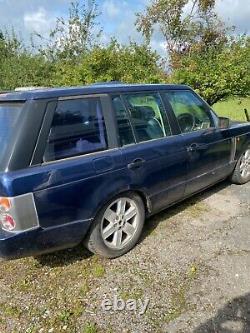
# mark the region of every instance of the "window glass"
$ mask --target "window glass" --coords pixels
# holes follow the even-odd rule
[[[0,148],[1,146],[0,153],[0,171],[4,171],[5,163],[8,159],[8,158],[12,151],[12,142],[15,138],[16,133],[20,125],[22,114],[23,104],[19,103],[0,103]]]
[[[160,138],[171,135],[171,132],[164,108],[162,104],[160,96],[157,93],[153,94],[130,94],[125,96],[129,109],[131,117],[131,121],[135,131],[138,141],[141,142]]]
[[[45,153],[44,161],[52,161],[72,156],[76,156],[101,150],[104,150],[107,146],[106,131],[100,101],[98,98],[86,98],[82,99],[73,99],[71,100],[59,101],[53,120]]]
[[[116,116],[118,128],[119,141],[121,146],[127,145],[135,142],[134,137],[131,126],[129,120],[127,112],[119,96],[114,96],[112,99],[113,104]]]
[[[170,91],[165,93],[170,103],[177,118],[182,133],[185,133],[213,127],[212,118],[208,115],[210,114],[206,111],[206,107],[204,103],[190,91]]]

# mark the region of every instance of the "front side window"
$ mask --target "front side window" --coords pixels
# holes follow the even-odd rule
[[[58,103],[53,120],[50,132],[44,157],[44,162],[58,160],[64,158],[90,153],[103,150],[107,148],[106,131],[102,112],[101,103],[99,98],[83,98],[81,99],[76,99],[60,101]]]
[[[169,91],[165,93],[171,105],[177,119],[180,128],[182,133],[186,133],[200,130],[209,128],[214,126],[212,119],[208,112],[204,103],[190,91]]]
[[[129,94],[124,96],[126,100],[130,114],[131,122],[135,132],[136,137],[138,142],[142,142],[165,137],[171,135],[171,132],[167,117],[160,97],[158,93],[150,93],[146,94]]]

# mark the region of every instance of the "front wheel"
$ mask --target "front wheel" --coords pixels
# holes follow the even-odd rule
[[[92,252],[107,258],[115,258],[124,254],[134,247],[138,241],[143,228],[145,217],[145,210],[143,202],[139,195],[132,193],[127,193],[117,197],[104,206],[98,214],[95,219],[85,242],[86,247]]]
[[[236,184],[244,184],[250,181],[250,148],[248,148],[241,156],[237,163],[234,171],[231,177],[231,181]]]

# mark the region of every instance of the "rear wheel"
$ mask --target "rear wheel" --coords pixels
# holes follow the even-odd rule
[[[132,193],[127,193],[112,200],[107,204],[103,208],[99,213],[94,221],[88,236],[85,241],[86,247],[92,252],[108,258],[113,258],[121,256],[133,248],[138,241],[143,228],[145,217],[145,210],[143,202],[139,195]]]
[[[232,182],[236,184],[244,184],[250,181],[250,148],[248,148],[241,156],[237,163],[237,164],[233,173],[231,177]]]

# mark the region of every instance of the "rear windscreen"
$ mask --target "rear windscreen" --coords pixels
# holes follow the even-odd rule
[[[24,104],[22,103],[0,103],[0,171],[2,171],[4,162],[9,154],[11,154],[12,149],[11,145],[13,144],[15,135],[18,129],[22,109]]]

